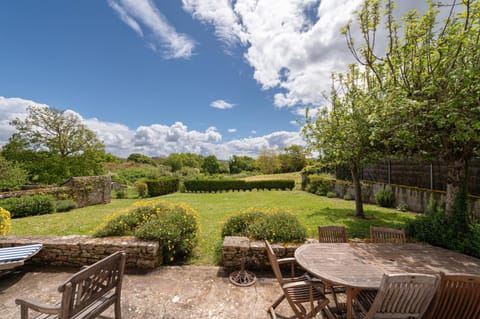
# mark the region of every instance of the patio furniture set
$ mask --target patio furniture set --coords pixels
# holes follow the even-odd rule
[[[480,319],[480,260],[468,256],[429,245],[406,243],[405,231],[401,230],[371,227],[371,243],[348,243],[344,226],[318,227],[319,243],[302,245],[295,252],[295,257],[278,259],[270,243],[264,240],[270,264],[283,293],[267,310],[272,318],[277,318],[276,308],[286,299],[297,318],[313,318],[321,313],[324,318],[373,319],[391,318],[406,319],[453,319]],[[84,267],[58,287],[62,296],[59,305],[43,305],[25,298],[17,298],[16,303],[20,305],[21,319],[36,318],[62,319],[71,318],[96,318],[113,304],[115,319],[121,319],[121,307],[120,303],[122,280],[125,269],[126,253],[121,251],[113,254],[88,267]],[[0,248],[0,269],[7,269],[21,265],[41,249],[42,245],[26,245],[21,247]],[[283,277],[281,265],[289,265],[289,276]],[[30,311],[34,317],[28,317]]]
[[[370,243],[347,243],[344,227],[334,226],[318,227],[319,243],[302,245],[295,252],[295,258],[277,259],[270,243],[265,241],[266,250],[273,270],[284,293],[268,310],[273,319],[277,316],[275,309],[286,298],[297,318],[312,318],[321,312],[324,318],[373,319],[389,318],[464,319],[480,319],[480,261],[472,257],[433,246],[406,242],[405,231],[388,228],[371,227],[370,232],[371,236]],[[296,277],[291,269],[291,278],[284,278],[278,266],[286,262],[299,268],[306,273]]]

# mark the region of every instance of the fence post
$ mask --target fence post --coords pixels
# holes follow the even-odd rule
[[[388,183],[390,186],[391,182],[391,161],[389,158],[387,162],[388,174]]]
[[[433,163],[430,163],[430,189],[433,190]]]

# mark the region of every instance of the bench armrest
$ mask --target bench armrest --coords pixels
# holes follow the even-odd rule
[[[59,314],[61,308],[57,305],[51,305],[41,304],[26,298],[16,298],[15,303],[25,309],[31,309],[38,312],[42,313],[51,314]]]

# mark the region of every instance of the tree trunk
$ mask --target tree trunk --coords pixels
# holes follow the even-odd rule
[[[462,158],[463,159],[457,159],[449,160],[447,164],[447,176],[446,193],[445,208],[446,216],[447,220],[452,221],[455,213],[455,200],[462,190],[462,183],[466,182],[467,165],[466,161]]]
[[[354,189],[355,197],[355,217],[360,218],[365,218],[364,214],[363,205],[362,194],[360,180],[360,174],[357,165],[353,165],[351,168],[351,172]]]

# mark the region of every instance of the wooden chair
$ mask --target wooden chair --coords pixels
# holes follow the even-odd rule
[[[370,238],[371,242],[376,243],[390,243],[401,244],[406,243],[406,239],[405,230],[401,229],[388,228],[384,227],[378,227],[370,226]]]
[[[372,303],[368,303],[372,292],[367,290],[366,294],[361,292],[354,298],[355,314],[355,318],[370,319],[397,318],[395,319],[413,319],[422,318],[430,304],[434,296],[440,281],[438,275],[408,273],[401,274],[385,274],[382,279],[379,289],[374,298]]]
[[[436,294],[432,303],[427,311],[425,318],[428,319],[446,319],[459,318],[480,319],[480,275],[458,274],[441,274],[440,286],[436,293]]]
[[[119,251],[87,267],[83,268],[59,286],[58,290],[62,295],[60,304],[56,305],[43,305],[33,301],[23,298],[19,298],[15,300],[16,304],[21,306],[21,319],[29,319],[29,309],[36,313],[34,318],[51,319],[91,319],[99,317],[109,306],[114,305],[115,319],[121,319],[121,306],[120,302],[122,281],[125,268],[126,258],[126,253]]]
[[[346,230],[344,226],[318,226],[318,231],[319,243],[347,243]],[[335,312],[340,316],[346,312],[346,291],[345,287],[339,286],[333,286],[325,285],[325,294],[331,293],[335,304],[336,309]]]
[[[0,271],[7,271],[10,269],[24,265],[25,261],[31,258],[41,250],[43,246],[42,244],[30,244],[32,245],[13,246],[15,247],[0,248]]]
[[[289,258],[277,259],[272,247],[266,239],[265,244],[268,258],[276,278],[282,289],[283,293],[268,309],[272,318],[276,318],[276,314],[275,309],[282,301],[286,299],[294,312],[296,317],[300,319],[308,318],[312,318],[321,311],[324,311],[328,318],[334,318],[327,308],[329,302],[323,293],[323,283],[315,281],[304,275],[297,277],[294,276],[295,258]],[[290,264],[292,277],[288,278],[284,278],[279,267],[283,264]],[[309,305],[309,310],[307,311],[306,305]]]
[[[318,230],[319,242],[322,243],[346,243],[347,241],[346,235],[346,231],[344,226],[318,226]]]

